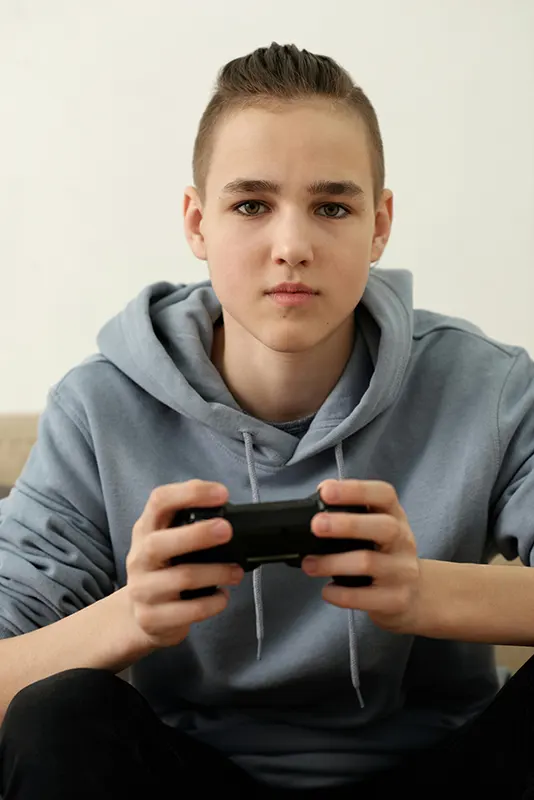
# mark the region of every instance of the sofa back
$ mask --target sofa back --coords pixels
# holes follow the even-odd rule
[[[11,487],[20,474],[29,454],[31,448],[37,438],[39,413],[32,414],[0,414],[0,487]]]

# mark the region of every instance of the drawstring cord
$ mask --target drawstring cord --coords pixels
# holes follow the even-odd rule
[[[264,623],[263,606],[262,583],[262,567],[261,565],[253,571],[253,589],[255,610],[256,626],[257,648],[257,660],[261,659],[263,641],[264,637]],[[260,503],[259,489],[253,453],[253,444],[251,432],[244,431],[243,434],[245,445],[246,456],[249,478],[251,486],[253,501],[255,503]]]
[[[354,609],[348,609],[348,626],[351,680],[359,701],[361,708],[365,708],[360,686],[360,682],[357,639]],[[253,589],[256,624],[257,650],[257,660],[261,659],[264,636],[264,620],[262,586],[262,565],[253,571]],[[242,431],[245,447],[247,465],[253,500],[254,504],[260,502],[259,488],[254,458],[252,433],[246,431]],[[339,481],[345,479],[345,468],[342,441],[335,446],[335,455]]]

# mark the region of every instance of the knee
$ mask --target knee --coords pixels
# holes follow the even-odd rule
[[[14,734],[19,730],[25,738],[38,731],[40,736],[48,736],[52,730],[56,732],[62,728],[72,731],[79,728],[82,719],[88,715],[101,715],[103,710],[117,705],[117,698],[122,692],[122,684],[127,687],[125,682],[107,670],[84,668],[77,668],[64,671],[37,681],[25,687],[14,696],[7,709],[2,726],[4,734]]]

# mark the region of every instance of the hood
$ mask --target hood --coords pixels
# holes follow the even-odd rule
[[[310,429],[302,441],[264,421],[246,415],[231,394],[210,359],[214,323],[223,311],[209,280],[192,284],[153,283],[145,288],[100,330],[97,341],[101,353],[120,370],[145,391],[172,409],[207,426],[233,443],[232,449],[242,452],[244,430],[250,433],[254,441],[256,462],[260,464],[282,463],[290,465],[336,445],[368,424],[393,402],[398,395],[410,357],[413,328],[413,276],[408,270],[373,269],[370,273],[366,289],[355,311],[358,330],[363,338],[372,363],[371,380],[360,394],[355,407],[353,381],[359,378],[349,363],[343,376],[320,408]]]

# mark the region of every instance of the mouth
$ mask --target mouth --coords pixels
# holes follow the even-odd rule
[[[288,307],[292,307],[304,305],[310,303],[314,298],[318,296],[318,292],[304,284],[300,284],[282,283],[267,292],[267,295],[278,305]]]
[[[302,283],[283,282],[274,287],[266,292],[269,294],[318,294],[313,288]]]

